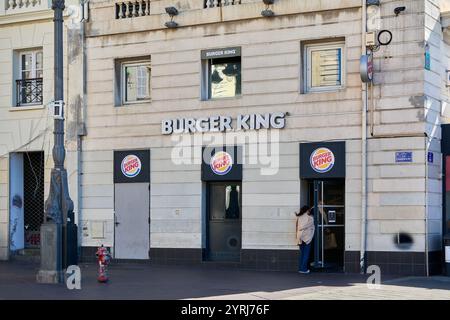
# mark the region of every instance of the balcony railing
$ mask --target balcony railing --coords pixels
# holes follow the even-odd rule
[[[150,0],[142,0],[140,1],[131,1],[117,2],[115,5],[115,18],[117,19],[130,18],[150,15]]]
[[[34,78],[32,79],[26,79],[16,80],[16,105],[19,106],[39,104],[42,104],[42,98],[43,78]]]
[[[205,0],[204,4],[204,8],[222,7],[225,6],[241,4],[241,0]]]
[[[5,13],[8,14],[12,14],[26,12],[42,10],[48,9],[50,8],[47,0],[0,0],[0,1],[4,1],[4,5]]]

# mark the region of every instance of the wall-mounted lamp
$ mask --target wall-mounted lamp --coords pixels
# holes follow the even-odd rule
[[[174,28],[178,27],[178,23],[174,22],[173,20],[174,16],[175,16],[179,14],[178,10],[174,7],[173,6],[171,7],[166,7],[165,10],[167,14],[171,17],[171,21],[166,22],[165,25],[168,28]]]
[[[266,9],[261,12],[261,15],[264,17],[271,17],[275,15],[275,14],[271,9],[270,11],[269,6],[274,4],[274,0],[263,0],[263,2],[266,6]]]
[[[395,15],[397,16],[402,12],[406,10],[406,7],[404,6],[400,7],[396,7],[394,10]]]

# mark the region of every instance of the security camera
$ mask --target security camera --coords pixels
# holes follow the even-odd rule
[[[402,12],[406,10],[406,7],[404,6],[400,7],[396,7],[394,10],[395,15],[397,16]]]

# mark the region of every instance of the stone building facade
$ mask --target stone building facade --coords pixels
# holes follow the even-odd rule
[[[436,0],[378,1],[345,0],[327,1],[277,0],[267,7],[262,0],[221,1],[199,0],[158,0],[130,2],[90,0],[88,19],[80,23],[67,21],[66,54],[68,113],[66,121],[70,191],[76,207],[82,258],[89,259],[100,244],[110,247],[117,259],[138,259],[164,263],[219,263],[246,268],[296,271],[298,248],[295,241],[295,213],[302,205],[315,206],[318,227],[311,257],[316,266],[359,273],[362,256],[366,266],[376,264],[386,273],[426,275],[442,272],[442,236],[445,231],[442,198],[441,124],[447,120],[449,52],[448,22],[449,2]],[[46,169],[51,167],[48,147],[49,132],[30,142],[33,133],[45,131],[45,109],[26,111],[11,105],[12,57],[16,49],[47,44],[51,48],[51,20],[31,21],[20,26],[12,22],[0,28],[2,68],[1,127],[2,150],[0,185],[1,256],[7,258],[10,252],[11,168],[11,153],[44,149]],[[366,31],[383,31],[379,38],[385,44],[373,49],[373,86],[362,83],[360,57],[366,53]],[[44,102],[51,97],[51,72],[44,73]],[[44,46],[44,71],[52,68],[52,51]],[[212,152],[202,158],[203,147],[212,147]]]

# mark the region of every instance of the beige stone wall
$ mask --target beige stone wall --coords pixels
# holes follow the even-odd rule
[[[428,145],[429,150],[433,151],[437,160],[435,164],[429,166],[429,177],[428,188],[429,192],[428,201],[428,220],[429,244],[430,250],[440,250],[442,246],[442,242],[441,238],[442,232],[442,173],[440,169],[442,166],[442,155],[440,152],[440,144],[441,136],[440,123],[448,123],[448,104],[450,96],[449,89],[445,84],[446,70],[450,69],[449,59],[450,55],[441,23],[441,13],[449,9],[450,1],[433,1],[431,0],[426,2],[425,11],[425,40],[429,44],[432,61],[431,70],[425,72],[425,93],[427,98],[425,107],[426,123],[427,132],[430,138]]]
[[[83,246],[114,245],[114,223],[113,150],[147,148],[151,150],[151,247],[201,248],[204,242],[200,164],[173,165],[171,155],[176,142],[160,133],[160,121],[167,118],[227,115],[234,117],[241,113],[288,112],[286,128],[279,131],[281,142],[278,149],[280,168],[273,176],[262,175],[258,165],[244,164],[243,181],[243,248],[263,249],[295,249],[293,211],[298,209],[303,188],[299,180],[298,161],[300,141],[346,140],[346,251],[360,250],[361,186],[361,84],[359,74],[359,60],[361,53],[361,9],[359,0],[317,1],[279,0],[273,8],[278,17],[263,19],[259,14],[264,7],[260,1],[246,1],[239,5],[221,8],[203,9],[203,0],[185,0],[177,4],[181,14],[174,19],[181,25],[177,30],[167,30],[164,25],[168,18],[163,9],[170,1],[152,1],[151,16],[115,20],[114,1],[90,1],[90,21],[86,25],[86,97],[82,93],[82,55],[73,41],[66,43],[67,52],[73,53],[66,61],[66,74],[74,84],[66,87],[71,112],[68,126],[67,157],[72,200],[81,204],[79,222]],[[437,1],[410,0],[401,2],[385,0],[381,7],[381,28],[392,30],[394,37],[391,45],[375,52],[374,133],[368,140],[368,251],[399,251],[393,240],[399,231],[413,235],[413,251],[423,251],[425,247],[425,206],[428,211],[431,250],[438,249],[438,214],[441,205],[440,184],[439,122],[440,102],[446,90],[439,86],[439,62],[448,58],[439,37]],[[50,19],[38,23],[0,26],[0,38],[11,39],[0,44],[0,85],[0,154],[7,153],[27,142],[34,129],[43,131],[42,117],[47,121],[45,109],[11,112],[11,50],[31,46],[43,46],[45,59],[44,102],[51,98],[53,39]],[[334,92],[301,94],[301,41],[344,38],[346,63],[345,88]],[[200,101],[200,50],[229,46],[242,46],[242,97],[215,101]],[[149,55],[152,63],[152,102],[115,108],[115,59]],[[0,225],[7,229],[8,209],[8,158],[0,158]],[[106,221],[105,239],[90,238],[90,221]],[[424,71],[424,42],[427,38],[432,47],[432,71]],[[49,153],[50,132],[28,146]],[[395,163],[395,151],[413,151],[413,162],[406,164]],[[87,135],[82,138],[82,154],[75,153],[80,143],[76,137],[84,121]],[[426,153],[433,150],[435,162],[426,168]],[[408,9],[396,18],[393,9],[404,4]],[[4,237],[0,237],[0,256],[7,253]],[[77,157],[80,156],[82,179],[78,181]],[[427,145],[424,132],[437,138]],[[47,163],[47,181],[51,164]],[[426,169],[430,178],[426,184]]]
[[[105,219],[109,224],[109,232],[105,241],[113,245],[113,214],[112,159],[113,149],[151,148],[152,183],[151,188],[151,247],[202,247],[202,189],[199,164],[176,166],[171,163],[171,148],[174,144],[169,137],[160,135],[160,120],[168,118],[207,115],[229,115],[233,117],[242,112],[289,112],[286,128],[280,131],[280,170],[273,176],[261,175],[257,165],[244,165],[243,180],[243,248],[294,249],[293,212],[300,206],[300,181],[298,175],[298,142],[330,140],[345,140],[347,149],[346,208],[346,250],[358,251],[360,243],[361,193],[361,83],[359,79],[359,58],[361,54],[361,12],[357,1],[299,2],[286,1],[275,6],[274,11],[283,12],[290,10],[293,15],[264,19],[259,17],[260,3],[217,9],[194,9],[175,18],[181,27],[175,30],[164,30],[162,26],[167,16],[112,20],[113,10],[108,2],[93,3],[87,41],[88,68],[87,83],[88,96],[87,119],[88,135],[84,141],[83,170],[83,217],[87,220]],[[406,1],[408,11],[396,18],[393,12],[399,1],[382,1],[382,27],[394,32],[393,44],[376,53],[375,134],[386,138],[371,138],[368,144],[368,219],[368,250],[392,251],[397,249],[392,240],[399,231],[409,232],[414,238],[413,252],[424,250],[425,162],[423,84],[424,5],[422,1]],[[337,92],[300,94],[301,41],[344,37],[346,44],[346,88]],[[242,46],[242,98],[217,101],[200,101],[200,50],[227,46]],[[141,55],[152,55],[152,103],[114,108],[114,59]],[[395,151],[413,151],[414,162],[410,164],[395,164]],[[321,5],[334,6],[343,10],[320,11]],[[85,237],[83,245],[96,245],[100,242]],[[210,22],[226,21],[225,16],[243,20],[210,24]]]
[[[5,15],[0,11],[0,165],[0,260],[8,259],[9,227],[9,173],[8,169],[9,161],[9,153],[14,152],[37,151],[44,151],[45,163],[45,198],[47,198],[49,187],[50,173],[53,163],[51,154],[53,142],[53,118],[49,115],[46,104],[53,99],[53,26],[51,9],[32,13],[21,13]],[[15,73],[18,67],[14,57],[17,51],[42,47],[44,57],[43,64],[43,104],[31,107],[18,107],[14,106],[15,82]],[[67,60],[67,53],[70,46],[67,41],[69,37],[66,28],[64,36],[65,66],[65,101],[70,104],[74,89],[67,85],[69,65],[73,65],[73,59]],[[71,181],[77,179],[76,167],[71,165],[68,171]],[[73,135],[68,134],[66,144],[69,151],[73,149]],[[66,126],[68,130],[73,120],[73,113],[68,110]],[[78,71],[74,68],[70,78],[75,78]],[[75,206],[77,195],[71,189],[71,196],[75,198]],[[72,157],[68,152],[66,166]],[[65,3],[69,5],[76,2],[69,1]]]

